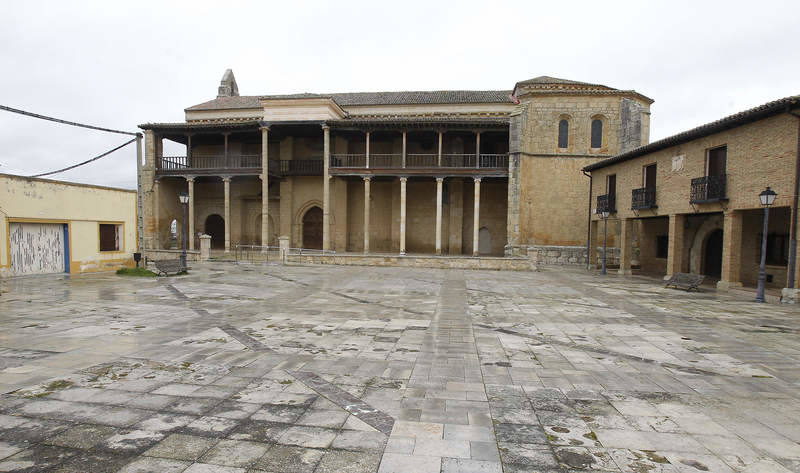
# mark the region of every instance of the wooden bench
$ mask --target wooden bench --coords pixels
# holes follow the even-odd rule
[[[170,273],[175,274],[181,273],[189,269],[183,265],[180,259],[175,259],[171,260],[162,260],[152,261],[156,269],[155,273],[161,276],[166,276],[170,274]]]
[[[671,287],[685,289],[687,292],[693,289],[698,291],[698,287],[703,281],[705,276],[701,275],[682,273],[674,273],[670,279],[665,283],[664,287]]]

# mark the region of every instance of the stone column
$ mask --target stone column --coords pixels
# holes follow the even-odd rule
[[[402,168],[406,168],[407,148],[407,133],[404,129],[404,131],[402,131]]]
[[[679,214],[671,214],[669,217],[669,235],[667,263],[667,272],[665,279],[670,278],[674,273],[683,272],[683,259],[684,245],[685,223],[686,219],[685,215]]]
[[[200,243],[200,261],[209,261],[210,255],[211,235],[204,234],[199,237]]]
[[[370,185],[371,177],[363,177],[364,183],[364,252],[365,254],[369,253],[369,247],[370,215]]]
[[[224,185],[224,205],[225,235],[224,250],[226,254],[230,252],[231,235],[230,228],[231,230],[230,220],[231,216],[230,209],[230,188],[231,176],[223,176],[222,178]],[[262,221],[268,217],[262,216]]]
[[[436,254],[441,256],[442,252],[442,201],[443,177],[436,177],[436,232],[435,230],[436,237]]]
[[[154,249],[160,249],[161,245],[160,224],[160,180],[155,179],[153,183],[153,194],[154,200],[153,204],[154,230],[155,241],[151,243]]]
[[[479,256],[479,235],[480,223],[479,219],[480,211],[480,189],[481,177],[474,177],[474,201],[473,224],[473,256]]]
[[[323,251],[330,250],[330,177],[329,173],[330,151],[330,128],[326,125],[322,126],[324,136],[323,141],[323,146],[324,150],[323,157],[324,162],[323,189]]]
[[[438,167],[442,167],[442,153],[443,135],[443,131],[440,129],[438,132],[438,157],[437,161]]]
[[[400,177],[400,255],[406,255],[406,202],[407,190],[406,192],[407,177]]]
[[[480,168],[480,137],[481,133],[480,131],[476,131],[476,162],[475,166],[476,168]]]
[[[261,180],[262,192],[261,212],[262,216],[261,221],[261,238],[262,252],[269,251],[265,247],[269,245],[269,159],[269,127],[261,127],[262,137],[262,172],[260,176]],[[227,217],[226,224],[227,226]]]
[[[621,220],[621,227],[619,247],[620,247],[620,267],[617,274],[624,275],[632,275],[632,265],[631,267],[633,248],[633,226],[634,220],[629,218],[625,218]]]
[[[194,250],[195,248],[194,242],[195,224],[195,212],[194,206],[195,202],[194,193],[194,176],[186,177],[188,188],[189,199],[188,206],[188,234],[189,250]]]
[[[730,211],[724,213],[723,227],[723,244],[722,259],[721,278],[717,285],[718,290],[726,290],[732,287],[741,287],[741,260],[742,238],[742,212],[738,211]]]
[[[366,134],[365,159],[366,168],[369,169],[370,165],[370,132],[368,131],[367,130]]]

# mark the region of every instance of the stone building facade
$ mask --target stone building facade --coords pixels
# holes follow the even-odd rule
[[[633,91],[542,76],[515,84],[514,90],[353,93],[240,96],[233,72],[227,71],[221,82],[216,99],[185,109],[185,123],[145,123],[145,160],[141,170],[145,250],[174,247],[180,231],[178,193],[189,192],[189,248],[198,248],[198,233],[211,234],[213,247],[227,252],[239,245],[276,245],[279,236],[289,237],[290,247],[349,253],[497,256],[526,254],[529,248],[567,247],[582,251],[587,231],[585,204],[589,197],[589,180],[580,173],[581,168],[648,142],[650,99]],[[164,139],[187,146],[182,156],[164,156]]]
[[[718,288],[756,285],[760,266],[763,213],[758,195],[768,186],[779,195],[770,210],[767,252],[767,287],[800,288],[796,275],[799,269],[796,242],[798,179],[800,168],[800,95],[771,102],[627,152],[584,168],[591,176],[595,197],[591,209],[610,208],[609,226],[618,237],[613,244],[619,247],[620,272],[628,274],[636,263],[642,271],[669,276],[676,272],[703,274],[718,280]],[[595,213],[592,217],[590,248],[595,249],[602,240],[602,218]]]

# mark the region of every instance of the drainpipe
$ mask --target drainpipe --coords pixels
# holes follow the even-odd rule
[[[788,288],[793,289],[795,285],[795,274],[797,250],[797,234],[798,212],[798,194],[800,194],[800,122],[798,122],[798,140],[795,170],[795,177],[794,182],[795,186],[793,199],[792,212],[793,221],[791,227],[789,262],[787,284]],[[788,113],[800,119],[800,115],[787,109]]]
[[[593,182],[591,174],[587,174],[586,172],[582,170],[583,175],[590,179],[589,186],[589,204],[587,214],[587,246],[586,244],[587,253],[586,260],[587,270],[591,268],[591,263],[590,259],[591,251],[590,252],[591,244],[591,222],[592,210],[591,212],[592,204],[592,186]]]

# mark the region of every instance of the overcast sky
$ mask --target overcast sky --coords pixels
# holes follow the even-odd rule
[[[215,98],[224,69],[233,68],[242,95],[311,92],[466,89],[511,89],[516,81],[544,75],[634,89],[654,99],[651,121],[652,141],[774,99],[800,94],[800,40],[795,31],[800,12],[799,1],[629,1],[544,2],[460,1],[269,2],[201,1],[173,2],[39,2],[6,2],[0,21],[0,104],[74,121],[136,132],[138,123],[183,120],[183,108]],[[63,126],[0,111],[0,173],[31,174],[57,169],[90,158],[126,141],[127,137]],[[131,146],[92,164],[52,178],[135,189],[135,149]]]

